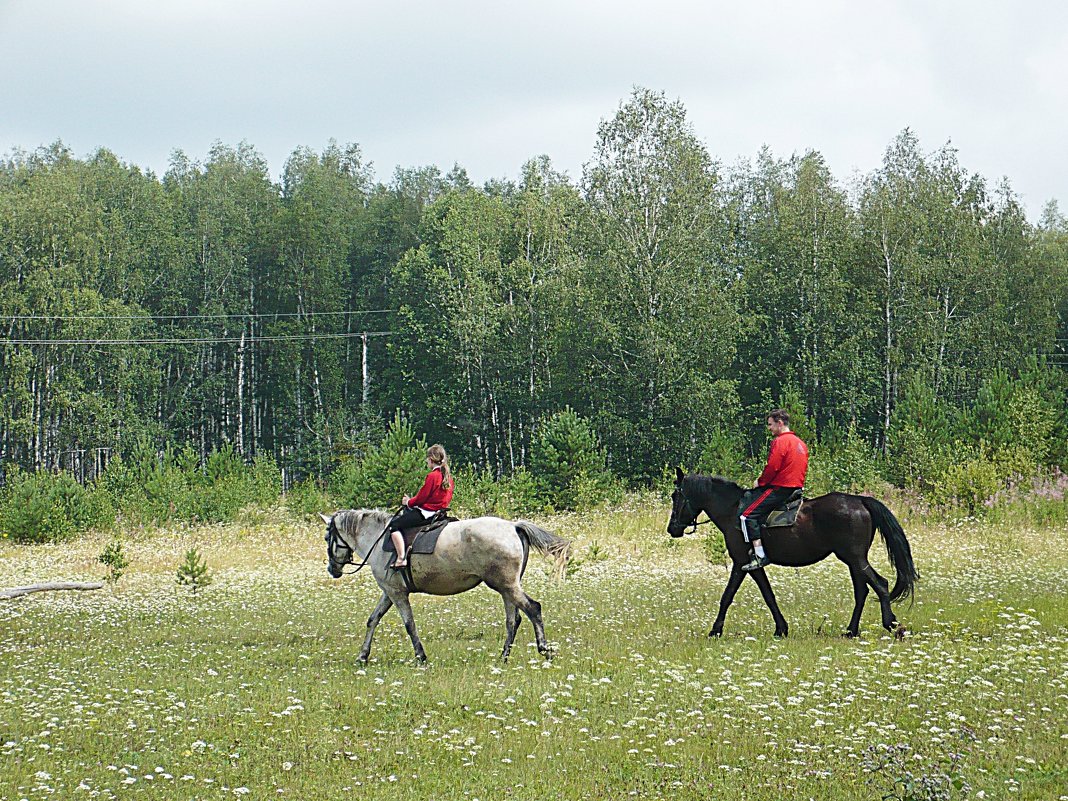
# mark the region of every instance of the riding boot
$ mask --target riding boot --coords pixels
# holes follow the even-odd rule
[[[747,563],[741,566],[742,571],[750,572],[764,567],[770,564],[770,560],[765,556],[759,556],[754,551],[750,551],[751,558]],[[759,521],[751,518],[746,518],[745,523],[750,542],[762,540],[762,527]]]

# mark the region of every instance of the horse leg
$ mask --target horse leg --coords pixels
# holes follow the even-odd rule
[[[887,581],[868,564],[861,568],[861,572],[879,598],[883,628],[892,633],[897,629],[898,623],[891,607],[889,596],[889,589]]]
[[[533,599],[520,588],[519,592],[520,596],[515,605],[528,617],[534,628],[538,652],[547,659],[551,659],[553,654],[545,635],[540,603]]]
[[[760,568],[750,573],[760,589],[763,599],[771,612],[775,623],[775,637],[782,638],[788,636],[788,625],[779,608],[768,578],[764,569]]]
[[[526,615],[534,627],[537,646],[539,653],[547,659],[551,659],[553,654],[545,635],[540,603],[535,600],[525,593],[517,584],[514,590],[502,594],[506,599],[510,598],[516,607]],[[518,622],[518,613],[515,618]]]
[[[521,623],[520,613],[516,605],[506,596],[502,595],[505,610],[506,638],[501,655],[501,661],[507,661],[518,629]]]
[[[413,645],[416,657],[421,662],[427,662],[427,657],[425,651],[417,632],[412,609],[407,593],[399,593],[393,600],[402,619]]]
[[[739,588],[745,577],[745,573],[735,564],[720,600],[718,615],[708,636],[713,637],[721,637],[726,614]]]
[[[376,628],[381,619],[389,609],[393,606],[393,602],[386,593],[384,593],[367,621],[367,634],[361,650],[358,656],[358,661],[366,663],[368,660],[373,636]]]
[[[852,616],[845,635],[851,638],[859,637],[859,625],[868,592],[868,583],[859,566],[849,562],[848,566],[853,587],[855,604]]]
[[[512,579],[506,579],[486,577],[485,584],[502,595],[506,605],[506,615],[509,603],[526,615],[534,627],[538,651],[547,659],[552,659],[552,652],[545,635],[540,603],[535,600],[525,593],[520,584],[518,578]],[[514,615],[515,629],[518,629],[520,619],[517,611]],[[515,634],[513,629],[511,636]],[[510,645],[510,639],[506,646]]]

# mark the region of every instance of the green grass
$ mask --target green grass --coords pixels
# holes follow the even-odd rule
[[[1068,532],[907,527],[922,577],[915,604],[897,609],[910,634],[901,642],[880,631],[877,605],[869,601],[860,641],[841,639],[853,602],[846,569],[831,560],[805,570],[773,569],[770,575],[792,635],[776,642],[771,619],[751,581],[742,586],[721,640],[706,639],[727,573],[704,560],[699,538],[673,541],[664,533],[667,509],[632,498],[631,508],[537,521],[575,540],[577,569],[563,582],[534,558],[524,584],[543,605],[548,635],[560,648],[552,664],[539,658],[525,623],[509,664],[499,664],[504,612],[497,596],[485,588],[449,598],[416,597],[414,611],[431,664],[419,667],[396,613],[383,619],[367,667],[354,661],[378,592],[369,574],[330,580],[320,528],[270,514],[229,527],[125,532],[130,569],[112,591],[38,594],[0,603],[0,801],[49,798],[284,799],[810,798],[879,799],[898,776],[866,772],[865,757],[904,743],[912,747],[907,769],[930,778],[956,752],[973,797],[1055,799],[1068,795],[1068,556]],[[101,535],[63,546],[0,546],[0,586],[103,576],[96,558],[112,537]],[[174,571],[193,546],[205,556],[215,582],[194,597],[175,586]],[[885,556],[878,543],[872,559],[885,574]]]

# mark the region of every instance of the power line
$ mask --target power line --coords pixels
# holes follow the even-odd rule
[[[164,315],[0,315],[1,320],[68,320],[79,321],[102,320],[143,320],[147,321],[170,320],[217,319],[259,319],[293,317],[301,318],[361,314],[385,314],[396,313],[396,310],[386,309],[375,309],[371,310],[324,311],[318,312],[293,312],[214,314]]]
[[[159,345],[192,344],[252,344],[264,342],[322,340],[389,336],[398,332],[386,331],[359,331],[361,332],[261,336],[226,338],[164,338],[142,339],[14,339],[0,338],[0,344],[13,345],[80,345],[91,346],[114,345]]]

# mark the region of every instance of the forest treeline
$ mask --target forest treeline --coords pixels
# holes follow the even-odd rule
[[[162,178],[128,164],[106,149],[80,160],[61,144],[8,156],[0,166],[0,464],[25,470],[62,469],[90,479],[114,458],[184,447],[206,466],[213,452],[273,459],[287,483],[327,476],[380,442],[398,409],[415,430],[446,445],[457,463],[494,478],[528,467],[540,425],[567,410],[596,437],[612,475],[639,484],[677,463],[750,480],[744,473],[765,449],[764,413],[785,404],[824,460],[874,464],[887,480],[936,488],[952,471],[1002,465],[981,492],[1068,463],[1065,346],[1068,335],[1068,223],[1053,201],[1032,225],[1007,181],[993,185],[964,169],[951,146],[927,152],[909,129],[889,143],[879,169],[843,184],[816,151],[781,159],[764,149],[751,162],[722,165],[695,134],[680,103],[638,88],[597,129],[592,158],[575,181],[542,156],[525,163],[518,180],[473,185],[462,168],[399,168],[388,182],[377,182],[358,145],[294,150],[277,183],[252,145],[215,145],[202,163],[177,152]]]

